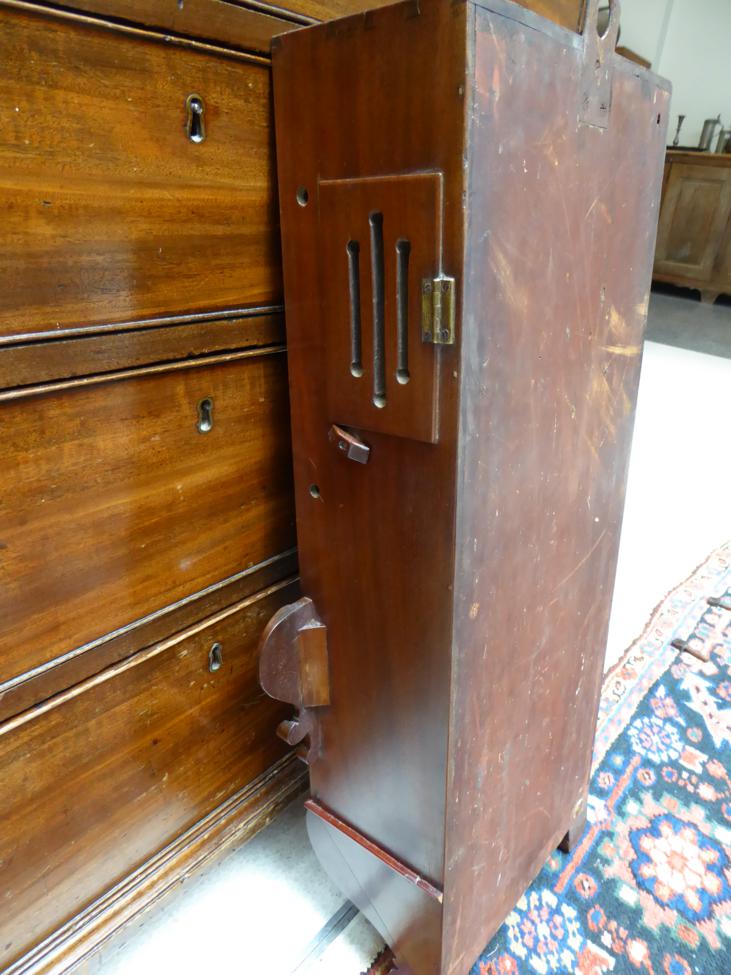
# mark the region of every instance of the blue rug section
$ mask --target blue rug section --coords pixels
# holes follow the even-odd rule
[[[570,854],[555,853],[475,965],[470,975],[603,975],[610,972],[619,975],[731,975],[731,608],[707,603],[710,596],[731,607],[731,543],[718,551],[659,606],[643,634],[606,680],[602,697],[589,802],[589,825],[577,848]],[[711,659],[706,662],[671,645],[677,638]]]

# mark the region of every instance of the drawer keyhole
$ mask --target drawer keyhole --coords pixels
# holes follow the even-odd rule
[[[219,670],[222,666],[222,646],[219,642],[214,642],[210,649],[208,657],[208,667],[210,672],[213,673]]]
[[[208,433],[212,429],[213,423],[213,399],[207,396],[198,403],[198,417],[197,428],[200,433]]]
[[[186,101],[186,130],[189,140],[194,143],[200,143],[204,141],[206,137],[204,117],[205,110],[205,106],[201,97],[196,94],[190,94]]]

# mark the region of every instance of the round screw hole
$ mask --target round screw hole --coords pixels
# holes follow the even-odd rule
[[[308,206],[309,199],[309,195],[308,191],[306,187],[300,186],[296,192],[296,199],[298,204],[302,207]]]
[[[315,484],[311,484],[309,490],[310,495],[313,499],[317,499],[321,498],[319,486]]]

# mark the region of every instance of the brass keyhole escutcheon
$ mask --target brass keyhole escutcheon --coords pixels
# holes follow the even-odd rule
[[[209,650],[208,661],[208,668],[211,673],[213,673],[221,669],[222,665],[222,646],[219,642],[214,642]]]
[[[204,116],[205,112],[205,105],[200,95],[196,94],[190,94],[186,100],[186,130],[189,140],[194,143],[200,143],[204,141],[206,136]]]
[[[198,416],[197,428],[200,433],[208,433],[212,429],[213,423],[213,400],[209,396],[199,401],[197,408]]]

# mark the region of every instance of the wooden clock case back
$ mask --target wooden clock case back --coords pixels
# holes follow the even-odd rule
[[[299,709],[280,731],[310,765],[312,798],[307,802],[310,838],[325,868],[393,947],[403,970],[418,975],[464,975],[561,838],[574,839],[585,821],[587,787],[618,546],[653,256],[669,94],[667,83],[615,53],[619,4],[603,37],[596,32],[597,0],[590,0],[583,36],[566,30],[506,0],[411,1],[287,35],[275,41],[273,65],[298,537],[303,598],[275,615],[262,640],[261,680],[265,690]]]

